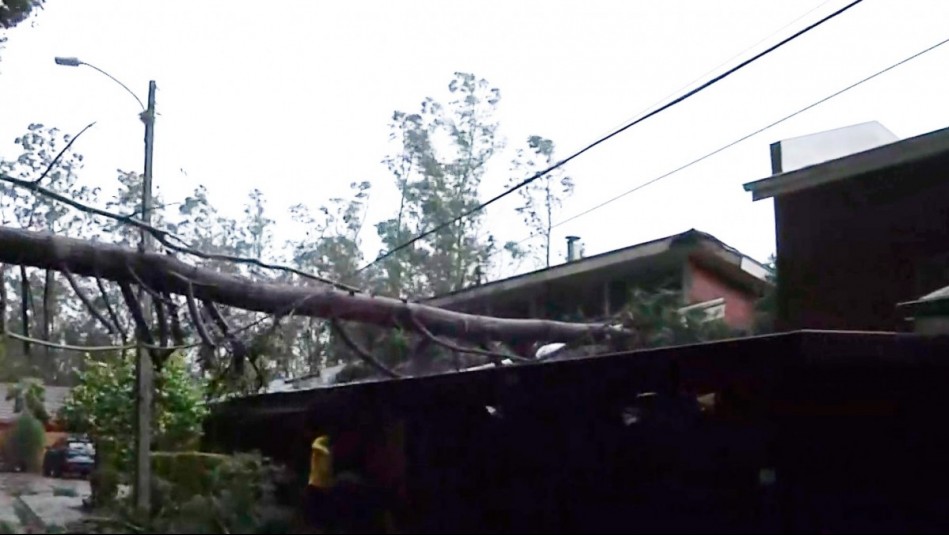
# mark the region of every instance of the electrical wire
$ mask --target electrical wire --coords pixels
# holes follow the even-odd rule
[[[825,1],[809,10],[741,51],[718,64],[689,82],[633,115],[616,124],[608,132],[651,110],[667,100],[684,91],[721,68],[747,53],[795,24],[809,15],[828,4],[834,0],[825,0]]]
[[[449,220],[433,227],[380,255],[374,260],[358,269],[356,272],[360,272],[425,238],[442,230],[479,211],[524,187],[555,170],[594,148],[646,120],[682,102],[728,77],[738,71],[792,41],[842,14],[848,10],[863,2],[863,0],[854,0],[845,6],[822,18],[744,61],[658,108],[634,120],[593,142],[556,163],[509,188],[503,192]]]
[[[949,43],[949,38],[942,41],[910,56],[827,96],[819,100],[733,141],[670,171],[638,185],[631,189],[617,195],[551,226],[551,229],[556,228],[602,208],[618,200],[690,167],[751,138],[769,129],[857,87],[942,46]],[[521,244],[540,235],[534,234],[515,243]]]

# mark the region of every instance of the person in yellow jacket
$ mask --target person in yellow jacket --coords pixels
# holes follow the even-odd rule
[[[331,519],[332,509],[330,502],[332,489],[334,484],[333,463],[333,458],[330,446],[330,439],[328,435],[321,435],[314,440],[311,445],[310,472],[307,486],[305,490],[305,507],[308,519],[311,524],[318,527],[325,528]]]
[[[305,494],[307,516],[311,526],[330,532],[338,528],[348,528],[357,532],[380,531],[387,533],[394,533],[394,525],[392,512],[383,498],[376,493],[360,473],[361,458],[357,435],[343,433],[335,445],[331,445],[330,435],[324,434],[318,437],[311,443],[310,472]],[[340,457],[339,462],[341,466],[337,467],[334,452],[338,448]],[[380,525],[373,523],[381,520]],[[337,468],[343,470],[337,474]]]

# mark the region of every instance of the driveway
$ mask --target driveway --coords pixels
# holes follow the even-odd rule
[[[62,526],[81,519],[83,515],[80,509],[83,500],[90,492],[88,482],[84,480],[51,479],[35,474],[13,473],[0,473],[0,521],[7,524],[20,532],[31,532],[40,522],[48,526]]]

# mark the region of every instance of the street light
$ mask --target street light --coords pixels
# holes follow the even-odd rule
[[[143,511],[150,511],[150,479],[151,406],[153,383],[152,365],[149,353],[142,346],[141,336],[137,348],[136,369],[137,394],[136,399],[136,475],[134,488],[136,505]],[[56,65],[72,67],[87,66],[104,75],[120,86],[136,100],[142,111],[139,117],[145,125],[144,143],[145,147],[142,204],[142,221],[149,225],[151,217],[152,191],[152,178],[156,84],[154,80],[149,81],[148,106],[144,105],[137,95],[123,83],[102,69],[73,57],[55,57]],[[150,316],[150,306],[147,295],[140,287],[139,298],[147,326]],[[143,254],[150,249],[150,234],[142,229],[139,249]]]
[[[55,57],[54,59],[56,64],[62,66],[77,67],[85,65],[97,71],[106,76],[122,87],[127,92],[136,100],[142,110],[145,111],[146,107],[135,93],[129,89],[126,85],[103,70],[91,64],[82,61],[75,57]]]

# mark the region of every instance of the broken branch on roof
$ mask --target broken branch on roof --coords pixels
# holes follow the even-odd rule
[[[518,355],[502,353],[479,348],[465,347],[443,339],[436,336],[427,329],[417,318],[413,317],[412,322],[415,329],[429,340],[439,345],[457,353],[463,353],[474,354],[488,357],[493,362],[497,365],[500,365],[504,359],[510,359],[515,361],[528,362],[533,360]]]

